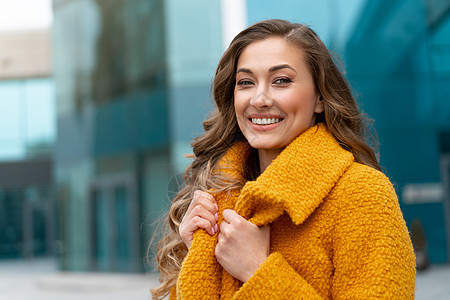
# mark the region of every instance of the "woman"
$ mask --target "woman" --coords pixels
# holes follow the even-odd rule
[[[218,110],[204,123],[205,133],[192,142],[195,158],[185,175],[186,185],[174,199],[167,221],[171,231],[160,242],[157,257],[162,286],[152,291],[154,298],[160,298],[170,292],[170,299],[318,299],[377,298],[414,299],[415,266],[412,245],[391,183],[380,171],[374,152],[364,141],[366,133],[362,115],[358,110],[347,83],[330,56],[325,46],[310,28],[282,20],[269,20],[255,24],[238,34],[220,60],[214,80],[213,93]]]

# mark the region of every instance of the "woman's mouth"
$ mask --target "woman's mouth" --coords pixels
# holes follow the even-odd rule
[[[250,120],[253,124],[260,125],[269,125],[278,123],[282,121],[282,119],[280,118],[250,118]]]

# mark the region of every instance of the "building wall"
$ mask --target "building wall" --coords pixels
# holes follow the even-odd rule
[[[52,255],[54,247],[53,240],[54,236],[51,159],[55,138],[54,109],[54,84],[51,76],[50,53],[50,29],[31,30],[22,30],[0,31],[0,38],[0,225],[0,258],[23,257],[30,259],[34,256]]]
[[[49,77],[33,78],[10,79],[0,80],[0,129],[0,161],[32,159],[38,156],[51,156],[56,135],[55,124],[55,112],[54,107],[55,103],[53,78]]]
[[[6,31],[0,32],[0,79],[25,78],[44,77],[48,77],[51,72],[51,67],[50,60],[51,56],[50,49],[50,41],[51,31],[47,29],[41,29],[37,30],[28,30]]]
[[[36,256],[49,256],[53,254],[54,248],[54,215],[51,183],[51,161],[47,159],[38,161],[27,161],[0,163],[0,259],[7,258],[25,258],[30,259]]]
[[[165,2],[165,19],[167,54],[168,82],[169,94],[169,109],[171,148],[171,157],[177,173],[184,171],[190,160],[184,159],[184,154],[191,153],[190,143],[194,137],[198,136],[203,132],[202,121],[207,118],[211,108],[210,88],[217,64],[222,53],[222,43],[220,1],[201,0],[191,1],[169,0]]]
[[[199,0],[187,3],[183,1],[141,0],[124,1],[116,0],[85,0],[81,1],[54,1],[54,22],[53,45],[58,115],[58,133],[55,157],[55,170],[58,196],[60,260],[63,270],[140,271],[147,244],[155,229],[162,213],[170,204],[169,184],[176,175],[183,171],[189,162],[183,155],[191,151],[189,145],[192,138],[200,134],[202,120],[210,111],[209,95],[210,83],[221,49],[219,1]]]
[[[148,175],[145,166],[153,160],[147,158],[164,149],[169,149],[169,141],[167,111],[167,95],[163,13],[162,1],[55,1],[53,46],[58,110],[58,134],[55,157],[60,230],[58,237],[61,247],[61,268],[70,270],[137,271],[142,269],[142,256],[145,247],[144,236],[150,233],[140,231],[143,202],[162,200],[140,193],[141,183]],[[165,176],[159,176],[160,188],[164,188]]]

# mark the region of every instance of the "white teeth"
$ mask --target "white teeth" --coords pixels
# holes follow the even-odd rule
[[[268,125],[278,123],[282,120],[278,118],[252,118],[251,121],[252,123],[260,125]]]

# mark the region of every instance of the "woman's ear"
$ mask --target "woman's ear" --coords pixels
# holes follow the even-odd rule
[[[319,96],[316,102],[315,107],[315,108],[314,112],[317,113],[322,113],[324,110],[324,101],[322,97],[320,96]]]

